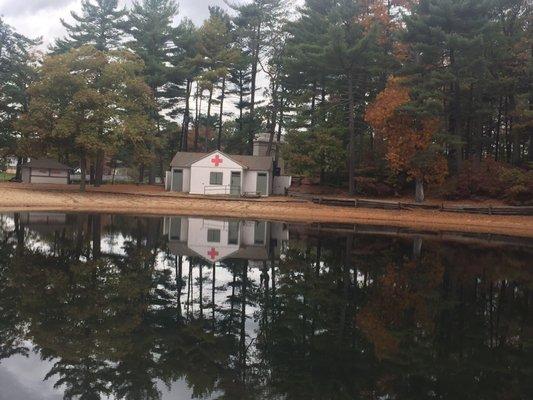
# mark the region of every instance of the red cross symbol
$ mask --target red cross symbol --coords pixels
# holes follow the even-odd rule
[[[214,260],[219,254],[219,253],[214,247],[209,251],[208,252],[208,257],[209,255],[212,260]]]
[[[223,163],[223,159],[220,158],[218,154],[213,158],[212,157],[211,161],[217,168],[219,165],[219,164]]]

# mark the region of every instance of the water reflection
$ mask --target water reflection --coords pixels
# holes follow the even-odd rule
[[[533,394],[532,271],[532,243],[526,240],[501,246],[481,241],[470,243],[425,239],[422,232],[408,235],[360,234],[352,227],[323,227],[252,221],[218,221],[199,218],[153,218],[106,215],[28,213],[0,216],[0,384],[11,372],[26,388],[10,385],[10,391],[21,398],[37,390],[50,398],[83,399],[162,399],[166,394],[173,398],[264,399],[527,399]],[[26,374],[13,366],[28,356],[43,372]],[[48,392],[41,389],[43,378]]]

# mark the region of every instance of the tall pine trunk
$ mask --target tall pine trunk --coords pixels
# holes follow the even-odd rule
[[[15,179],[18,181],[22,180],[22,167],[24,160],[24,158],[22,157],[17,157],[17,161]]]
[[[420,203],[424,202],[425,198],[424,191],[423,179],[419,177],[418,176],[415,180],[415,202]]]
[[[257,27],[257,31],[254,45],[252,62],[251,79],[250,114],[250,123],[249,132],[248,136],[249,154],[253,154],[253,142],[255,138],[255,100],[257,80],[257,76],[259,60],[260,50],[261,28],[261,23],[259,23]]]
[[[190,116],[190,97],[191,93],[192,83],[191,79],[187,79],[186,88],[186,98],[185,109],[183,119],[182,128],[181,143],[180,147],[182,151],[188,151],[188,135]]]
[[[240,71],[239,76],[239,133],[243,133],[243,117],[244,91],[244,82],[243,73],[244,72]]]
[[[196,88],[195,110],[195,126],[194,147],[194,152],[198,151],[199,133],[199,120],[200,116],[201,100],[199,84],[197,81]]]
[[[225,96],[226,77],[224,76],[222,79],[222,86],[221,90],[222,90],[221,96],[219,113],[218,130],[217,146],[217,150],[221,150],[221,143],[223,123],[223,108]]]
[[[209,133],[211,122],[211,111],[212,101],[213,91],[213,87],[211,87],[209,91],[208,105],[206,122],[204,128],[205,126],[205,136],[204,151],[208,153],[208,143]]]
[[[87,166],[87,162],[85,152],[82,152],[81,156],[80,157],[80,173],[81,171],[80,178],[80,191],[84,192],[86,188],[86,180]]]
[[[105,159],[105,155],[104,151],[100,149],[97,152],[95,164],[95,169],[94,186],[97,187],[101,186],[103,182],[104,165]]]
[[[353,84],[353,78],[350,73],[348,76],[348,98],[349,102],[348,111],[349,131],[348,162],[349,190],[349,195],[355,195],[356,188],[355,183],[355,168],[356,164],[355,155],[355,144],[356,140],[355,123],[355,104]]]

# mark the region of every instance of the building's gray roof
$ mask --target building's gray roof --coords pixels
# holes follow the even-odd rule
[[[177,152],[173,158],[170,164],[173,167],[190,167],[194,163],[198,161],[208,155],[210,153],[182,152]]]
[[[240,164],[245,168],[254,171],[270,171],[272,168],[272,158],[267,156],[248,156],[228,154],[221,152],[231,159]],[[173,167],[180,167],[185,168],[189,167],[196,162],[214,153],[177,152],[170,164]]]
[[[71,168],[53,159],[45,158],[41,158],[39,159],[33,159],[29,162],[23,165],[23,167],[33,168],[38,169],[47,169],[64,170],[68,170]]]
[[[254,156],[232,155],[228,156],[233,159],[239,163],[245,165],[249,170],[256,171],[270,171],[273,165],[273,161],[271,157],[265,156]]]

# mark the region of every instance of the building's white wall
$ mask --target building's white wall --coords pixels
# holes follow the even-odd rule
[[[271,176],[270,172],[266,171],[245,171],[243,181],[243,190],[242,188],[243,193],[255,193],[257,190],[257,176],[258,172],[263,172],[267,173],[267,182],[268,180],[267,189],[267,196],[271,195]]]
[[[196,252],[205,258],[214,262],[226,257],[239,250],[239,244],[233,245],[228,244],[229,225],[227,221],[209,220],[198,218],[189,218],[188,237],[188,247]],[[220,230],[220,242],[216,243],[208,242],[207,238],[209,229],[216,229]],[[218,253],[215,258],[211,258],[208,253],[213,249]]]
[[[183,171],[183,192],[188,193],[190,192],[191,176],[191,169],[189,168],[184,168]]]
[[[241,223],[241,244],[244,246],[252,246],[256,245],[255,240],[255,233],[258,222],[256,221],[245,221]],[[261,236],[263,241],[263,245],[268,245],[268,239],[270,235],[270,224],[265,222],[265,227],[264,234]]]
[[[290,176],[277,176],[273,178],[273,188],[272,193],[275,195],[285,195],[285,191],[290,188],[292,181],[292,177]]]
[[[191,194],[202,194],[218,195],[229,194],[229,188],[231,181],[231,171],[241,172],[241,183],[243,178],[244,173],[242,166],[233,161],[223,154],[218,152],[216,152],[192,164],[190,174],[190,186],[189,190]],[[223,172],[223,180],[220,189],[217,188],[210,185],[210,172]],[[217,168],[211,161],[217,154],[223,161]],[[203,189],[208,186],[208,191]]]
[[[241,224],[241,241],[244,246],[249,246],[254,244],[255,221],[243,221]]]

